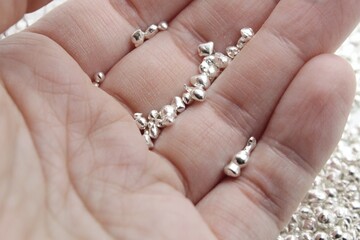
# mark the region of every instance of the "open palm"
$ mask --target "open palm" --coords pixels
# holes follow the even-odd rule
[[[95,0],[70,0],[26,31],[8,38],[0,42],[0,180],[0,233],[7,239],[274,239],[310,186],[312,181],[338,141],[350,108],[355,88],[352,70],[344,61],[330,54],[354,27],[360,16],[360,6],[357,0],[339,1],[314,1],[298,0],[278,1],[156,0],[149,1]],[[182,87],[197,70],[200,60],[196,54],[197,44],[214,40],[217,51],[222,51],[239,38],[239,29],[248,26],[254,28],[258,33],[208,90],[208,98],[204,103],[194,104],[178,117],[174,125],[165,129],[157,141],[153,151],[149,151],[132,118],[134,112],[148,112],[169,103],[173,96],[181,94]],[[250,135],[256,136],[259,143],[252,156],[251,162],[238,179],[225,179],[222,170],[233,154],[240,150]],[[158,34],[135,50],[130,41],[130,34],[138,27],[143,28],[166,19],[170,24],[169,30]],[[100,89],[92,86],[90,76],[99,71],[105,71],[108,77]],[[38,1],[29,2],[28,8],[33,8]]]

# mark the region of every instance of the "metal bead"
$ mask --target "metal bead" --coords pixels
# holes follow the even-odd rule
[[[215,65],[214,60],[215,60],[215,56],[216,55],[212,54],[210,55],[209,55],[205,57],[204,56],[203,63],[205,61],[206,62],[210,65]]]
[[[182,97],[183,102],[187,105],[191,104],[193,101],[192,97],[190,92],[187,92],[183,94]]]
[[[350,214],[348,209],[344,207],[337,207],[336,209],[335,207],[334,213],[336,214],[337,218],[344,218],[348,216]]]
[[[337,227],[339,226],[335,227],[331,233],[331,237],[334,239],[342,239],[343,233],[343,232],[341,228],[342,227]]]
[[[153,142],[148,132],[146,130],[143,135],[144,138],[147,145],[149,149],[152,149],[154,146]]]
[[[159,137],[161,130],[157,127],[156,123],[151,121],[151,122],[148,123],[148,132],[149,136],[153,139],[157,139]]]
[[[250,28],[244,28],[240,30],[241,36],[237,44],[237,46],[240,50],[244,47],[247,42],[249,42],[254,35],[254,33],[252,29]]]
[[[325,191],[329,197],[333,198],[337,196],[337,192],[336,188],[327,188]]]
[[[305,220],[302,223],[302,229],[310,231],[314,231],[316,229],[316,225],[317,221],[313,218],[309,218]]]
[[[247,164],[249,160],[249,152],[244,150],[241,151],[234,156],[233,161],[235,161],[240,167],[241,168],[245,167]]]
[[[184,88],[190,96],[192,100],[199,101],[201,102],[205,100],[206,96],[206,93],[204,89],[200,86],[194,87],[190,87],[186,85],[184,85]],[[186,104],[187,98],[186,101],[184,101]],[[183,96],[184,98],[184,95]]]
[[[213,61],[216,66],[221,69],[225,69],[229,64],[231,62],[231,58],[230,58],[227,56],[221,53],[218,52],[214,54],[214,59]]]
[[[300,240],[312,240],[313,239],[312,236],[311,232],[303,232],[300,236]]]
[[[336,182],[340,181],[343,175],[343,173],[339,170],[334,169],[328,172],[326,177],[327,179],[328,180]]]
[[[359,223],[355,226],[355,230],[360,237],[360,222],[357,222]]]
[[[236,47],[240,50],[242,50],[245,45],[245,43],[244,43],[242,38],[240,38],[236,45]]]
[[[142,113],[135,113],[134,116],[135,121],[137,125],[140,130],[145,130],[148,124],[147,120],[142,115]]]
[[[205,100],[206,98],[206,92],[203,88],[195,87],[191,92],[191,96],[193,100],[199,101],[201,102]]]
[[[288,227],[287,231],[290,233],[296,231],[297,227],[297,224],[293,222],[292,222],[288,224],[287,229]]]
[[[320,225],[324,228],[326,228],[327,225],[332,226],[334,224],[335,224],[336,219],[336,215],[333,213],[327,210],[323,210],[317,215],[317,219]]]
[[[322,179],[318,176],[317,176],[314,181],[313,183],[315,187],[316,186],[315,188],[319,188],[317,187],[322,184]]]
[[[315,240],[330,240],[328,235],[326,233],[322,232],[319,232],[315,234],[314,239]]]
[[[132,34],[131,39],[132,43],[137,47],[143,44],[145,40],[145,33],[140,29],[138,29]]]
[[[141,117],[144,115],[141,113],[134,113],[134,117],[133,115],[134,119],[136,119]]]
[[[341,160],[335,157],[332,157],[329,162],[329,166],[338,170],[341,170],[342,166],[342,164]]]
[[[353,201],[352,203],[351,201],[351,206],[352,210],[356,212],[360,212],[360,201]]]
[[[148,116],[148,120],[153,121],[155,121],[159,119],[159,115],[160,116],[158,111],[156,110],[151,110]]]
[[[322,205],[320,204],[322,203],[316,203],[311,205],[314,209],[314,213],[316,216],[321,213],[324,209]]]
[[[348,181],[344,179],[343,180],[336,182],[335,181],[335,185],[338,191],[341,192],[345,191],[347,186],[349,185],[349,181]]]
[[[343,233],[341,240],[354,240],[354,237],[349,233]]]
[[[245,43],[249,41],[254,35],[254,32],[252,28],[244,28],[240,30],[241,36],[241,40],[242,38]]]
[[[309,202],[319,202],[325,200],[327,198],[327,194],[323,191],[315,189],[313,189],[309,191],[307,197]]]
[[[307,207],[303,207],[298,211],[300,212],[300,216],[302,219],[306,219],[314,215],[313,214],[313,213],[311,209]]]
[[[208,76],[204,73],[197,75],[191,77],[190,81],[193,86],[196,87],[200,86],[204,88],[205,90],[209,88],[211,84],[211,82]]]
[[[358,168],[354,166],[350,166],[348,169],[348,174],[351,176],[355,176],[359,174],[360,173]]]
[[[251,136],[248,140],[245,147],[244,148],[245,151],[252,152],[255,148],[257,144],[257,142],[255,138],[256,137]]]
[[[240,175],[241,170],[240,166],[236,163],[232,161],[227,165],[225,166],[224,171],[225,174],[230,177],[239,177]]]
[[[173,105],[178,113],[179,113],[183,112],[186,108],[186,106],[182,99],[183,98],[181,98],[177,96],[173,99],[173,100],[171,104],[172,105]]]
[[[146,119],[143,117],[136,119],[136,123],[138,127],[140,130],[145,130],[147,126],[147,124],[148,124]]]
[[[234,156],[230,162],[224,169],[225,174],[231,177],[234,177],[239,176],[241,168],[242,168],[246,165],[249,160],[249,156],[251,152],[255,148],[256,144],[256,140],[254,137],[250,137],[247,142],[246,146],[238,153]]]
[[[200,65],[199,68],[200,73],[204,73],[212,80],[219,76],[221,72],[219,68],[215,65],[213,61],[214,61],[214,55],[210,55],[210,56],[204,58],[204,59]]]
[[[350,222],[348,218],[345,218],[341,220],[338,225],[340,225],[344,230],[348,230],[351,226],[351,220]]]
[[[103,72],[97,72],[94,76],[94,82],[99,84],[99,85],[104,82],[106,76],[105,75]]]
[[[175,120],[177,115],[175,107],[174,107],[170,105],[166,105],[160,110],[161,124],[164,126],[169,126],[173,124]]]
[[[159,30],[158,31],[158,26],[154,24],[153,24],[149,26],[146,30],[144,34],[145,39],[149,39],[153,37],[157,34]]]
[[[358,188],[356,184],[349,184],[347,187],[346,191],[351,193],[355,193],[358,192]]]
[[[194,88],[192,87],[190,87],[185,84],[184,83],[184,88],[186,92],[191,93]]]
[[[231,46],[226,48],[226,52],[229,58],[230,57],[232,59],[233,59],[238,55],[240,51],[239,48],[238,48],[234,46]]]
[[[168,28],[168,23],[164,21],[160,22],[158,25],[158,29],[162,31],[166,31]]]
[[[93,85],[96,87],[100,87],[100,84],[95,82],[93,82]]]
[[[295,215],[292,215],[290,222],[292,222],[298,224],[300,221],[300,217],[299,216],[294,214]]]
[[[206,56],[212,55],[214,52],[214,43],[212,42],[206,42],[208,43],[203,43],[198,46],[198,52],[199,56],[203,57]]]
[[[297,237],[293,235],[290,235],[286,237],[285,240],[297,240]]]

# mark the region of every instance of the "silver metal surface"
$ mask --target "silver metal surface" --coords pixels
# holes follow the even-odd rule
[[[164,21],[160,22],[158,25],[158,29],[162,31],[166,31],[168,28],[168,23]]]
[[[222,53],[218,52],[217,51],[214,55],[214,57],[213,61],[216,67],[221,68],[219,69],[224,69],[228,66],[231,61],[231,58],[227,56]]]
[[[155,36],[158,32],[159,30],[157,25],[153,24],[149,26],[146,30],[144,34],[145,38],[146,39],[150,39]]]
[[[140,29],[136,29],[138,30],[135,30],[133,34],[131,35],[131,39],[132,43],[136,46],[134,47],[138,47],[144,43],[145,39],[145,33]]]
[[[211,55],[214,53],[214,43],[212,42],[206,42],[208,43],[203,43],[198,46],[198,52],[199,56],[204,57]]]
[[[211,86],[211,82],[209,78],[205,73],[197,75],[191,77],[190,82],[194,87],[196,87],[200,86],[204,89],[206,90]]]
[[[147,119],[142,116],[142,113],[135,113],[134,116],[135,121],[137,125],[140,130],[145,130],[147,128],[148,124],[148,123]]]
[[[103,72],[99,72],[95,74],[94,77],[94,82],[99,84],[100,85],[104,82],[106,77],[104,73]]]
[[[191,92],[191,96],[193,100],[201,102],[205,100],[206,98],[206,94],[205,90],[201,87],[194,87]]]
[[[176,110],[179,113],[183,112],[184,110],[185,112],[186,106],[184,102],[183,102],[182,98],[181,98],[177,96],[175,97],[174,98],[171,104]]]
[[[226,52],[228,56],[232,59],[233,59],[239,54],[240,50],[239,51],[238,47],[234,46],[230,46],[226,48]]]
[[[174,106],[170,105],[166,105],[159,111],[163,127],[164,126],[169,126],[173,124],[174,123],[177,116],[177,112]]]
[[[254,137],[250,137],[247,142],[244,148],[239,152],[233,156],[229,163],[225,166],[224,171],[225,174],[230,177],[236,177],[240,176],[241,169],[245,167],[248,163],[250,156],[251,152],[255,149],[257,142],[256,144],[256,140]]]
[[[251,40],[251,39],[254,35],[254,32],[252,28],[244,28],[240,30],[241,38],[239,39],[243,40],[241,41],[245,43]]]

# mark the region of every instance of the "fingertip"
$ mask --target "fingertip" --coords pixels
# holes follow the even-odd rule
[[[322,54],[313,58],[309,61],[307,63],[300,72],[304,71],[313,76],[308,79],[311,81],[316,81],[313,87],[326,90],[334,90],[335,87],[337,91],[331,91],[331,93],[336,93],[343,96],[344,103],[348,105],[352,103],[356,90],[356,80],[354,71],[351,65],[343,58],[334,54]],[[318,72],[318,77],[314,79],[317,74]]]
[[[288,87],[272,117],[270,124],[265,132],[265,136],[269,138],[274,139],[278,142],[284,143],[300,155],[313,169],[314,173],[318,172],[337,144],[341,136],[351,108],[356,89],[355,74],[350,64],[342,58],[333,54],[322,54],[313,58],[306,63],[297,74]]]

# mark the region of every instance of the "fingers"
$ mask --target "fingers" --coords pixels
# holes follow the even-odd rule
[[[355,83],[354,74],[351,68],[343,59],[330,55],[323,55],[314,58],[303,67],[292,82],[277,106],[264,133],[251,157],[250,163],[243,171],[241,176],[236,179],[225,179],[219,184],[197,205],[199,210],[219,239],[275,239],[278,233],[304,196],[313,179],[333,150],[340,137],[350,109],[355,90]]]
[[[345,16],[343,11],[338,9],[347,9],[347,14],[360,6],[355,1],[339,2],[331,2],[331,4],[323,4],[319,2],[315,7],[308,9],[302,6],[309,1],[285,1],[280,4],[293,3],[292,7],[300,10],[296,12],[285,12],[275,9],[265,24],[243,51],[229,66],[208,90],[208,98],[204,103],[192,106],[181,115],[174,126],[166,129],[156,143],[156,150],[171,160],[184,176],[188,189],[189,197],[196,202],[223,177],[219,171],[236,149],[245,142],[250,135],[260,136],[263,131],[273,111],[288,85],[307,59],[319,51],[331,51],[340,40],[344,38],[358,18],[356,14]],[[306,32],[297,47],[284,39],[290,39],[293,35],[288,35],[287,30],[293,33],[303,31],[302,23],[307,25],[307,31],[312,32],[312,37],[307,37]],[[288,14],[289,19],[295,18],[296,13],[299,18],[306,13],[308,19],[314,19],[314,23],[299,20],[292,22],[285,28],[274,20],[280,16]],[[324,25],[319,29],[316,24],[319,11],[324,12],[321,18]],[[343,25],[339,26],[339,31],[327,30],[341,19]],[[268,29],[276,29],[278,35],[270,35]],[[321,39],[321,43],[314,42],[314,39]],[[344,4],[339,6],[333,4]],[[323,39],[323,35],[328,36]]]
[[[321,53],[334,51],[353,28],[360,18],[360,6],[357,1],[318,2],[300,1],[287,1],[280,3],[245,51],[227,70],[212,89],[216,91],[216,101],[228,101],[240,106],[243,111],[248,113],[258,121],[260,116],[267,122],[267,116],[271,113],[273,108],[294,75],[303,64],[312,57]],[[262,65],[261,71],[256,67]],[[253,105],[261,107],[253,109]],[[230,110],[224,103],[224,108]],[[281,69],[281,71],[274,71],[274,69]],[[342,11],[346,9],[346,14]]]
[[[250,26],[258,30],[277,3],[273,1],[240,1],[236,0],[224,1],[210,0],[212,1],[195,1],[184,10],[171,22],[169,30],[160,34],[155,38],[130,53],[111,69],[107,76],[107,81],[102,85],[103,89],[127,105],[135,112],[139,111],[146,113],[153,109],[158,109],[170,102],[173,97],[182,93],[183,85],[188,84],[190,76],[197,73],[200,60],[197,56],[197,47],[199,43],[207,41],[214,41],[217,50],[223,50],[227,44],[235,44],[239,36],[241,27]]]
[[[221,176],[215,166],[223,166],[224,162],[217,159],[227,159],[233,152],[235,147],[244,142],[244,135],[255,133],[260,134],[279,98],[294,75],[304,62],[297,54],[291,55],[288,51],[288,45],[283,43],[281,35],[273,41],[274,50],[278,56],[264,46],[269,43],[265,29],[254,40],[243,53],[218,80],[208,94],[208,101],[202,105],[190,109],[185,112],[174,127],[166,129],[157,143],[157,151],[171,160],[180,169],[189,188],[189,197],[197,201],[220,180]],[[158,108],[170,102],[172,97],[179,94],[182,83],[177,79],[183,79],[188,83],[189,72],[196,72],[197,65],[186,51],[184,39],[191,44],[196,45],[199,41],[189,26],[185,31],[183,25],[184,20],[172,23],[176,28],[168,33],[164,32],[127,56],[109,74],[103,86],[105,90],[115,95],[122,101],[130,105],[133,111],[142,111],[146,112],[154,108]],[[254,25],[257,29],[262,25],[265,18],[262,13],[269,13],[275,6],[274,2],[259,1],[241,9],[247,9],[246,13],[253,16]],[[205,10],[201,11],[201,5],[195,4],[194,11],[189,12],[195,15],[199,13],[199,29],[205,29],[209,24]],[[243,16],[227,22],[229,23],[246,21],[247,15],[238,14],[238,8],[225,7],[231,9],[228,17]],[[106,62],[109,55],[105,54],[84,59],[84,63],[80,62],[81,67],[86,62],[96,63],[97,61]],[[324,40],[324,49],[331,49],[345,33],[340,32],[338,36],[329,37],[331,44]],[[218,34],[213,36],[216,41],[226,34],[221,22],[217,23],[218,18],[210,18],[219,29]],[[85,5],[78,1],[76,5],[71,5],[75,10],[87,9],[88,5],[95,10],[95,1]],[[333,26],[333,19],[342,18],[340,11],[331,18],[324,18],[324,25]],[[334,5],[322,5],[318,4],[318,8],[326,13],[333,9],[341,9]],[[356,14],[351,14],[342,23],[347,26],[356,21]],[[88,39],[80,38],[71,43],[67,40],[64,44],[77,46],[77,50],[82,48],[74,42],[84,43]],[[212,9],[212,15],[216,16],[216,10],[221,6],[211,2],[202,4],[214,4],[213,9],[209,6],[205,9]],[[341,7],[352,9],[356,7],[354,1],[349,1]],[[83,48],[90,52],[99,47],[83,44]],[[287,64],[291,67],[278,71],[269,71]],[[79,19],[79,24],[85,24],[82,19],[90,18],[87,13]],[[312,38],[305,38],[304,41],[312,45]],[[328,29],[324,26],[315,36],[321,36],[321,30]],[[274,89],[272,79],[279,81]],[[214,146],[221,147],[223,151],[217,151]],[[74,30],[74,36],[83,36]],[[317,15],[318,11],[312,11],[310,15]],[[123,38],[129,39],[129,34],[124,34]],[[176,35],[183,32],[182,38]],[[110,47],[112,55],[115,48]],[[298,47],[307,47],[306,43]],[[211,140],[207,142],[202,140],[205,138]],[[213,180],[204,182],[204,178]],[[157,56],[148,58],[149,54]],[[280,10],[278,14],[286,14]],[[106,43],[114,43],[114,39]],[[252,96],[262,96],[256,99]],[[109,16],[108,21],[114,20]],[[254,78],[256,81],[247,81]],[[255,130],[255,122],[258,122]],[[92,61],[88,59],[97,59]]]
[[[21,18],[25,13],[26,12],[33,11],[49,2],[51,0],[2,0],[4,1],[0,1],[0,33],[4,31]]]
[[[102,71],[106,72],[118,61],[125,55],[134,48],[129,38],[136,28],[140,27],[143,29],[152,23],[158,23],[163,20],[170,20],[190,2],[190,0],[183,0],[171,2],[164,0],[143,1],[139,0],[128,1],[102,0],[75,0],[67,2],[62,6],[55,10],[28,30],[46,35],[62,46],[80,65],[89,76],[93,76],[95,72]]]

